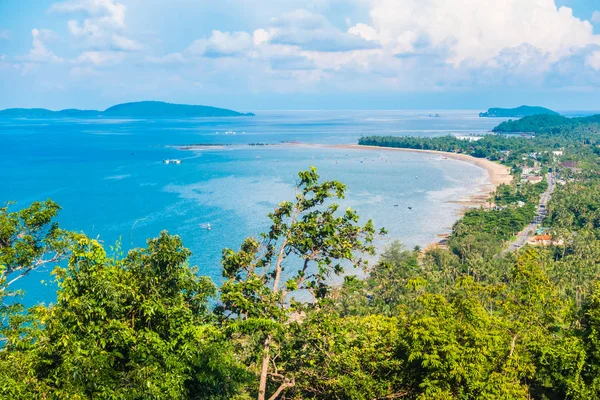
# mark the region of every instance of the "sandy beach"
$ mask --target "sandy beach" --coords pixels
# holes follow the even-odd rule
[[[471,196],[467,199],[459,201],[458,203],[468,208],[475,207],[486,206],[491,195],[500,184],[510,184],[513,178],[510,172],[510,168],[486,159],[478,158],[463,154],[430,150],[409,149],[403,148],[396,148],[373,146],[366,146],[354,144],[325,145],[319,144],[289,143],[285,145],[292,146],[321,147],[354,150],[364,150],[395,151],[421,153],[438,155],[438,156],[470,163],[484,169],[488,174],[490,180],[490,184],[481,185],[477,188],[479,193]]]

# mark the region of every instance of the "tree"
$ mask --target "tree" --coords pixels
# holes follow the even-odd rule
[[[284,201],[270,214],[271,228],[267,233],[261,235],[261,240],[247,238],[237,252],[229,249],[223,250],[223,275],[226,279],[221,289],[221,305],[219,310],[233,335],[245,334],[245,343],[249,341],[256,346],[251,353],[257,355],[259,383],[257,399],[264,400],[272,383],[273,389],[268,399],[276,399],[284,390],[295,385],[293,374],[287,375],[277,367],[278,360],[277,353],[279,343],[283,338],[285,325],[293,318],[298,319],[307,311],[318,309],[320,301],[331,291],[332,277],[343,274],[346,266],[363,267],[368,263],[359,255],[363,253],[374,254],[372,242],[375,232],[371,220],[363,226],[358,225],[359,217],[351,208],[338,216],[339,205],[329,200],[343,198],[346,187],[337,181],[320,181],[315,167],[299,173],[295,202]]]
[[[65,231],[61,230],[54,220],[61,208],[55,202],[48,200],[44,202],[34,202],[28,207],[16,212],[10,212],[8,205],[0,208],[0,298],[16,294],[9,291],[10,286],[31,272],[43,266],[57,262],[65,256],[69,248],[69,242]]]
[[[59,398],[100,398],[123,399],[158,398],[169,399],[228,399],[237,393],[247,377],[244,367],[238,364],[220,332],[212,322],[209,301],[217,292],[209,278],[197,276],[197,270],[186,265],[190,252],[183,246],[180,238],[163,232],[158,238],[149,240],[147,248],[131,250],[125,258],[111,258],[97,241],[81,237],[75,245],[67,269],[56,269],[59,290],[56,304],[39,312],[39,318],[47,324],[37,344],[38,359],[36,367],[37,376],[46,384],[46,394]]]
[[[34,389],[38,383],[32,368],[34,356],[31,351],[34,342],[40,332],[40,322],[32,314],[24,312],[24,307],[16,300],[23,292],[12,289],[15,283],[33,271],[60,261],[69,253],[70,234],[60,229],[54,220],[61,208],[54,202],[49,200],[44,202],[34,202],[30,206],[19,211],[9,211],[10,203],[0,208],[0,382],[0,395],[9,398],[35,398]]]
[[[406,380],[404,361],[395,356],[399,342],[399,318],[390,318],[379,315],[341,318],[333,312],[319,312],[312,314],[300,323],[290,323],[290,334],[282,349],[282,357],[287,364],[286,368],[296,371],[296,387],[289,389],[288,398],[311,399],[347,399],[362,400],[404,398],[409,392]]]

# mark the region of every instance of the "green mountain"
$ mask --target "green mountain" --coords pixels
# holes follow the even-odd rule
[[[600,115],[594,115],[585,117],[569,118],[557,115],[546,115],[542,114],[530,116],[517,120],[511,120],[505,121],[493,129],[493,132],[500,133],[545,133],[556,134],[571,133],[585,129],[598,130],[600,123]]]
[[[478,115],[481,117],[493,117],[516,118],[520,118],[528,116],[544,114],[547,115],[559,115],[558,113],[549,109],[543,107],[533,106],[528,106],[524,105],[519,107],[510,109],[500,108],[490,108],[487,112],[483,112]]]
[[[139,102],[126,103],[113,106],[103,111],[70,109],[55,111],[39,108],[28,109],[22,108],[15,108],[0,110],[0,117],[9,118],[122,118],[180,118],[215,117],[255,116],[251,113],[246,114],[231,110],[207,106],[175,104],[155,101],[143,101]]]

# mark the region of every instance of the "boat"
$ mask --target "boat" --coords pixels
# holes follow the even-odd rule
[[[234,135],[237,133],[234,131],[228,131],[224,134],[229,135]]]
[[[164,162],[163,163],[168,165],[169,164],[181,164],[181,160],[179,159],[167,159],[162,161]]]
[[[211,224],[209,222],[207,225],[207,230],[211,231],[209,230],[213,229],[211,228]]]

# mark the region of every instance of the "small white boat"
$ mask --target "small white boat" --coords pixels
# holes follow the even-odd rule
[[[167,159],[162,161],[164,162],[163,163],[168,165],[169,164],[181,164],[181,160],[179,159]]]
[[[199,226],[200,228],[205,229],[209,231],[212,229],[211,224],[209,223],[207,224],[200,224]]]

